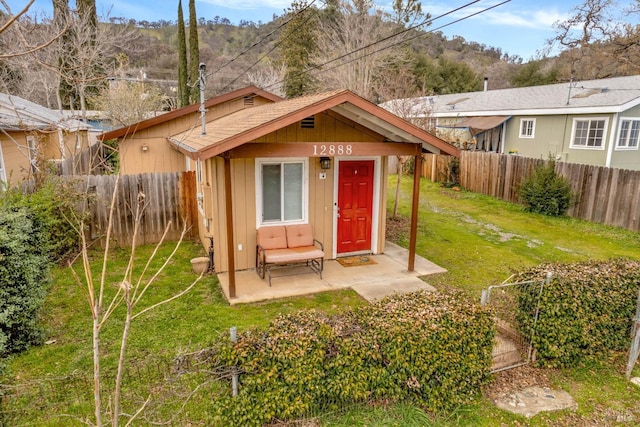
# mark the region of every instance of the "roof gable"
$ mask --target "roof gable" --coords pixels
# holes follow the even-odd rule
[[[200,108],[200,104],[195,103],[169,112],[140,122],[104,133],[98,139],[106,140],[125,137],[138,131],[158,125],[174,119],[198,112]],[[208,99],[205,103],[205,108],[210,108],[238,98],[256,95],[274,102],[281,100],[283,98],[253,86],[249,86],[244,88],[224,94]]]
[[[205,135],[197,128],[169,137],[170,142],[180,150],[191,157],[203,159],[214,157],[239,146],[314,115],[330,110],[347,118],[386,137],[390,141],[398,141],[425,144],[434,151],[440,151],[450,154],[458,154],[457,148],[381,108],[346,90],[338,90],[281,101],[274,104],[245,109],[207,123]]]

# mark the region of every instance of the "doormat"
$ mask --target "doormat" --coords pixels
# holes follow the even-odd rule
[[[354,256],[350,257],[338,258],[337,260],[343,267],[360,266],[373,264],[377,263],[369,256]]]

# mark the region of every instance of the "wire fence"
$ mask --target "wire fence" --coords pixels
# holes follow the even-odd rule
[[[143,408],[137,418],[143,423],[149,425],[185,425],[195,420],[210,419],[212,415],[207,412],[210,405],[205,404],[219,393],[231,393],[228,385],[231,374],[230,368],[215,365],[215,355],[212,350],[207,349],[171,358],[152,356],[127,361],[123,378],[121,403],[126,418]],[[94,381],[92,372],[84,371],[61,376],[47,376],[35,380],[0,384],[0,426],[53,425],[84,425],[91,419],[94,412]],[[103,369],[100,377],[101,391],[101,406],[108,411],[115,381],[116,368]]]
[[[492,354],[492,362],[491,373],[514,368],[528,364],[535,360],[535,355],[533,347],[533,340],[535,332],[535,327],[531,334],[523,333],[520,328],[517,317],[520,295],[524,292],[530,295],[538,295],[537,299],[534,303],[535,307],[534,316],[534,326],[539,314],[539,300],[544,286],[549,283],[551,277],[549,273],[545,279],[507,283],[490,287],[482,292],[481,304],[490,307],[494,313],[497,333]]]

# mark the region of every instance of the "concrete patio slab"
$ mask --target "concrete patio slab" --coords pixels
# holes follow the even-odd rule
[[[408,250],[391,243],[387,243],[384,254],[368,256],[374,260],[375,264],[345,267],[334,260],[326,261],[322,279],[316,274],[302,271],[298,274],[279,277],[273,276],[271,288],[267,279],[262,280],[253,269],[236,272],[236,298],[229,298],[229,273],[219,273],[218,278],[224,294],[231,305],[297,296],[335,290],[351,288],[369,301],[375,301],[396,292],[405,293],[423,289],[435,290],[419,277],[447,271],[422,257],[416,256],[414,272],[407,271],[408,259]]]

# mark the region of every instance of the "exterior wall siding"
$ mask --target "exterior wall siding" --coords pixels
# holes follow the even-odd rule
[[[186,166],[184,155],[173,149],[167,141],[168,137],[185,131],[192,128],[201,126],[200,112],[176,118],[137,132],[133,135],[125,137],[119,141],[120,162],[121,174],[128,174],[186,171]],[[210,107],[206,113],[206,120],[210,121],[239,110],[245,108],[245,102],[243,98],[238,98],[216,106]],[[254,106],[272,102],[261,97],[254,97]],[[142,151],[143,144],[148,147],[148,151]]]
[[[615,168],[635,170],[640,170],[640,152],[639,147],[618,149],[617,146],[620,128],[620,123],[618,123],[614,140],[615,147],[612,153],[611,160],[611,167]],[[619,121],[626,118],[640,119],[640,106],[636,106],[620,114]]]
[[[255,268],[256,228],[257,220],[256,215],[255,158],[232,159],[231,164],[233,211],[234,221],[233,225],[235,266],[237,270]],[[333,245],[335,175],[336,159],[332,157],[332,168],[325,171],[320,168],[318,158],[309,158],[308,164],[309,214],[308,222],[313,225],[315,238],[323,243],[327,258],[331,258]],[[299,122],[267,135],[253,142],[302,142],[307,141],[330,142],[369,142],[382,141],[381,137],[344,118],[336,118],[326,114],[316,115],[315,129],[301,129]],[[212,209],[214,217],[210,224],[209,232],[201,226],[200,238],[205,248],[209,245],[208,234],[214,237],[216,250],[214,257],[217,272],[228,272],[228,259],[226,255],[226,218],[224,184],[224,162],[222,158],[217,157],[205,161],[205,169],[204,180],[212,186],[213,194]],[[377,217],[378,240],[375,250],[380,253],[384,250],[384,234],[386,218],[386,195],[384,191],[387,176],[386,157],[376,157],[380,170],[380,180],[377,186],[379,202]],[[326,172],[326,179],[320,179],[320,172]],[[204,217],[200,214],[200,223],[204,224]]]

